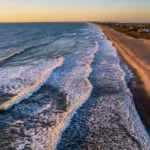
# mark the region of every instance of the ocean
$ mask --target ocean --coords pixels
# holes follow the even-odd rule
[[[131,78],[132,74],[128,67],[120,57],[111,43],[97,26],[87,23],[4,23],[0,25],[0,117],[0,146],[2,150],[54,150],[83,150],[124,149],[150,149],[149,137],[140,119],[135,107],[132,94],[127,85]]]

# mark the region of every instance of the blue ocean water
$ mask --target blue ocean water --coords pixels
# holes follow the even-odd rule
[[[21,23],[15,24],[0,24],[0,107],[4,110],[0,112],[0,146],[4,149],[15,149],[20,150],[29,149],[40,150],[55,149],[70,150],[86,149],[90,146],[90,150],[109,148],[114,147],[114,149],[138,149],[140,144],[144,149],[149,149],[149,139],[136,111],[134,105],[132,98],[132,94],[125,84],[130,80],[131,72],[124,63],[121,63],[116,50],[97,26],[86,23]]]

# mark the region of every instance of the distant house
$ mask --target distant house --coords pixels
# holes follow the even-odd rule
[[[141,28],[137,31],[140,33],[145,32],[146,33],[150,33],[150,29],[143,29]]]
[[[149,33],[150,33],[150,29],[143,29],[144,32]]]

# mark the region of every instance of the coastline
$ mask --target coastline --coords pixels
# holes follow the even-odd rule
[[[60,52],[55,54],[55,48],[58,46],[62,46],[59,38],[54,33],[54,38],[59,40],[55,43],[45,47],[41,53],[41,49],[34,50],[24,55],[18,56],[14,59],[8,61],[8,65],[6,62],[6,68],[10,63],[10,75],[4,65],[3,67],[6,71],[4,79],[12,81],[11,71],[14,71],[16,63],[23,68],[20,72],[26,72],[30,75],[27,76],[22,73],[18,75],[18,71],[13,77],[16,82],[13,83],[19,83],[19,76],[24,81],[24,77],[31,86],[32,76],[38,81],[42,81],[43,86],[29,98],[16,105],[8,110],[2,111],[0,115],[1,120],[0,125],[2,127],[0,130],[1,136],[0,141],[0,146],[4,149],[59,149],[69,150],[70,149],[88,149],[92,150],[105,149],[128,149],[150,149],[150,142],[148,134],[135,108],[133,100],[133,96],[130,90],[127,86],[131,75],[131,73],[126,64],[118,54],[116,49],[97,26],[85,23],[79,26],[75,24],[75,30],[78,28],[77,37],[66,36],[62,37],[66,50],[62,49]],[[35,76],[42,73],[45,75],[49,72],[50,66],[57,66],[52,63],[46,65],[52,59],[48,56],[52,54],[57,59],[62,54],[62,64],[54,69],[48,78]],[[28,69],[28,64],[33,65],[34,67]],[[25,60],[25,64],[20,63],[20,60]],[[43,63],[40,63],[41,58],[44,58]],[[36,65],[38,71],[33,71]],[[63,30],[64,33],[68,33],[68,30]],[[35,59],[30,60],[31,57],[35,57]],[[38,56],[35,56],[35,52],[37,52]],[[70,25],[66,24],[68,29]],[[47,48],[51,46],[52,50]],[[50,31],[54,28],[50,27]],[[27,84],[22,84],[25,85],[25,89]]]
[[[100,28],[107,37],[113,44],[116,48],[119,54],[127,64],[133,74],[129,83],[128,82],[128,87],[129,87],[133,95],[134,102],[137,110],[144,125],[149,134],[150,134],[150,91],[150,71],[150,66],[143,61],[143,62],[139,59],[125,43],[122,43],[119,41],[117,36],[113,36],[112,32],[114,32],[123,36],[125,37],[123,38],[128,38],[128,40],[132,40],[133,39],[129,37],[111,29],[102,25],[96,24]],[[136,45],[132,45],[135,46],[136,48]],[[143,42],[145,42],[144,39]]]

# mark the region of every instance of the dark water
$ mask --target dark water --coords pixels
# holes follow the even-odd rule
[[[140,149],[149,149],[149,138],[143,126],[135,109],[131,93],[125,84],[130,80],[131,73],[126,66],[119,58],[115,49],[99,28],[93,25],[85,23],[27,23],[25,24],[0,24],[0,102],[1,106],[0,117],[0,146],[3,150],[12,149],[25,150],[23,149],[46,150],[53,149],[72,150],[87,149],[91,150],[106,149]]]

